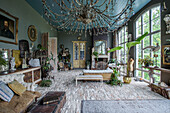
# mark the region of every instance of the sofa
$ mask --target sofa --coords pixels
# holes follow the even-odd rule
[[[29,106],[30,105],[36,100],[36,98],[40,97],[42,95],[38,92],[35,92],[34,89],[34,85],[36,84],[32,83],[25,83],[23,79],[25,75],[21,74],[23,75],[8,75],[0,76],[0,81],[7,84],[8,83],[9,83],[15,80],[16,81],[17,81],[21,84],[26,87],[26,91],[23,92],[22,95],[20,95],[14,94],[14,95],[10,101],[8,102],[9,101],[5,101],[1,99],[0,100],[0,113],[17,113],[24,112]]]

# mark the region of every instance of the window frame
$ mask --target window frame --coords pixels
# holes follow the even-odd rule
[[[120,50],[118,52],[118,57],[119,55],[118,60],[121,61],[122,61],[122,58],[121,55],[122,57],[121,52],[123,48],[123,54],[125,55],[123,61],[124,62],[126,62],[126,47],[127,49],[126,44],[128,41],[128,35],[127,26],[124,26],[120,28],[117,33],[118,39],[118,46],[120,46],[124,47]],[[121,31],[121,44],[120,41],[120,35],[119,34]],[[122,35],[122,31],[124,31],[123,33],[123,37]],[[122,36],[123,38],[124,41],[122,41]],[[127,37],[127,41],[126,39]],[[122,46],[122,45],[123,45],[124,46]]]
[[[148,12],[146,11],[149,11],[149,22],[148,20],[149,26],[149,32],[147,36],[149,36],[150,45],[154,44],[153,43],[153,38],[154,34],[160,33],[160,36],[161,36],[161,4],[159,3],[160,4],[156,4],[149,7],[139,14],[134,21],[133,27],[135,28],[134,31],[134,35],[135,39],[136,39],[142,35],[143,33],[144,35],[144,25],[146,25],[146,23],[144,23],[143,18],[144,14]],[[140,71],[141,73],[141,77],[144,78],[144,72],[147,72],[142,68],[138,69],[140,68],[136,66],[138,66],[137,56],[139,56],[137,52],[137,46],[135,46],[134,59],[135,57],[135,76],[137,76],[137,71]],[[152,21],[156,19],[158,19],[159,17],[160,23],[160,29],[155,31],[152,30]],[[152,9],[157,8],[155,7],[159,7],[160,12],[159,16],[153,19],[152,18]],[[137,30],[137,26],[136,22],[140,19],[138,18],[141,18],[141,35],[137,37],[136,34],[137,36],[136,28]],[[145,57],[144,56],[144,51],[142,49],[144,46],[144,41],[142,41],[141,44],[141,58]],[[153,54],[151,51],[150,54],[151,58],[153,55]],[[160,76],[160,74],[158,73],[154,74]],[[160,41],[161,41],[161,37],[160,37]],[[161,66],[161,62],[160,60],[160,64]],[[139,26],[138,27],[139,29]]]

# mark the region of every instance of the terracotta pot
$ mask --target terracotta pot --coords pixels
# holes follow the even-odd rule
[[[129,84],[131,83],[131,77],[127,76],[124,76],[123,79],[124,83]]]

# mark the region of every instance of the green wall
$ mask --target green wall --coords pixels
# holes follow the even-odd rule
[[[34,25],[36,28],[38,33],[38,37],[36,41],[34,43],[34,48],[36,48],[37,44],[41,43],[41,33],[48,32],[49,32],[50,37],[56,37],[58,32],[53,29],[51,30],[52,27],[49,25],[47,23],[41,16],[38,12],[37,12],[24,0],[0,0],[0,8],[6,11],[12,15],[19,18],[18,31],[18,41],[23,39],[28,41],[31,42],[28,37],[27,32],[27,30],[30,25]],[[18,45],[4,43],[0,42],[0,48],[13,49],[18,49]]]
[[[64,44],[64,48],[69,48],[71,56],[71,61],[73,64],[73,43],[72,41],[87,41],[86,44],[86,61],[91,59],[91,53],[92,45],[93,41],[92,36],[90,36],[87,32],[87,34],[86,38],[84,32],[82,33],[81,38],[80,40],[77,39],[78,36],[80,36],[79,33],[71,34],[66,33],[68,32],[61,31],[63,32],[58,32],[57,36],[58,38],[58,52],[62,51],[61,50],[59,47],[60,44]]]
[[[79,33],[72,34],[68,34],[68,32],[61,31],[63,32],[59,32],[57,33],[58,43],[58,53],[62,50],[59,48],[60,44],[64,44],[64,48],[69,48],[71,56],[71,61],[73,64],[73,42],[71,41],[87,41],[86,46],[86,61],[89,60],[91,60],[92,50],[91,52],[93,45],[93,36],[90,36],[88,32],[87,31],[87,36],[85,37],[84,31],[81,36],[81,40],[78,40],[77,37],[80,36]],[[112,33],[109,33],[109,37],[107,34],[108,37],[107,42],[107,46],[111,48],[113,47],[112,42],[112,37],[113,39]]]

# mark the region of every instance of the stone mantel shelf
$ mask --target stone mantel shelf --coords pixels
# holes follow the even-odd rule
[[[108,58],[108,55],[98,55],[98,58]],[[93,58],[96,58],[96,56],[92,55]]]
[[[149,67],[142,66],[142,68],[147,68],[151,70],[156,70],[164,72],[170,73],[170,69],[161,68],[157,67],[159,68],[152,66],[147,66]]]

